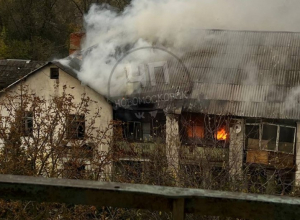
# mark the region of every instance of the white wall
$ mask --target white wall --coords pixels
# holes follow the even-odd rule
[[[96,125],[103,130],[107,129],[113,118],[113,113],[111,105],[107,102],[103,96],[97,93],[89,87],[82,85],[80,81],[63,71],[64,70],[59,69],[59,79],[50,79],[50,68],[56,68],[58,67],[52,64],[46,66],[30,76],[26,78],[26,80],[15,85],[6,91],[9,92],[18,92],[19,86],[21,83],[28,86],[29,91],[36,94],[37,96],[45,98],[46,100],[50,100],[54,96],[62,94],[64,85],[68,86],[67,87],[66,93],[74,95],[74,100],[73,100],[75,104],[81,102],[81,98],[84,93],[92,100],[98,103],[91,102],[88,107],[90,110],[90,114],[85,116],[88,121],[101,107],[100,113],[101,117],[96,120]],[[109,151],[109,145],[103,145],[98,148],[103,151]],[[3,94],[0,97],[0,101],[5,98]],[[7,112],[2,111],[1,114],[3,115],[7,115]],[[109,135],[112,135],[112,130],[110,130]],[[55,86],[58,81],[58,87]]]

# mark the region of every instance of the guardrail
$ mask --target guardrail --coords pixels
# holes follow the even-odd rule
[[[92,205],[101,207],[107,206],[165,211],[172,211],[174,220],[180,220],[184,219],[185,213],[197,213],[203,215],[233,217],[251,219],[261,219],[265,220],[272,219],[300,219],[300,199],[291,197],[263,195],[196,189],[157,186],[137,184],[128,184],[120,183],[79,180],[59,179],[36,177],[5,175],[0,175],[0,198],[6,199],[25,200],[43,202],[54,202],[72,204]]]

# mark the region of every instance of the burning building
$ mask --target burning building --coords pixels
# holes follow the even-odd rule
[[[178,56],[159,56],[149,61],[127,63],[121,67],[121,83],[113,77],[105,89],[123,86],[125,93],[107,93],[100,95],[104,88],[97,88],[92,82],[87,89],[106,109],[105,118],[120,122],[113,134],[115,140],[113,148],[122,153],[120,161],[130,166],[134,164],[139,167],[134,174],[146,172],[147,168],[143,167],[142,162],[151,162],[151,155],[158,145],[163,147],[162,152],[165,156],[169,169],[177,172],[193,167],[198,171],[190,173],[202,176],[208,175],[217,177],[219,172],[229,172],[235,179],[250,174],[259,168],[261,178],[268,178],[276,173],[284,173],[284,178],[280,179],[288,189],[293,184],[300,184],[300,173],[297,168],[300,160],[299,145],[299,127],[300,115],[299,108],[300,74],[300,34],[288,32],[229,31],[225,30],[202,30],[198,39],[199,45]],[[88,52],[69,57],[67,62],[55,62],[44,65],[50,75],[50,67],[60,68],[65,77],[74,76],[69,81],[81,88],[79,81],[85,77],[79,72],[84,62],[94,52],[92,47]],[[115,162],[115,169],[123,171],[120,163]],[[162,50],[161,47],[148,47],[156,55],[155,50]],[[31,74],[29,79],[33,79],[40,74]],[[89,88],[94,88],[98,93]],[[106,97],[105,102],[102,95]]]
[[[232,175],[241,175],[247,171],[250,176],[253,170],[263,168],[265,173],[260,176],[270,177],[277,173],[284,173],[284,185],[288,188],[294,183],[298,184],[300,176],[297,167],[300,158],[298,150],[299,128],[299,102],[300,80],[299,76],[300,38],[300,33],[211,30],[207,30],[199,36],[199,46],[179,58],[188,71],[188,75],[171,61],[164,60],[161,68],[156,67],[153,71],[149,70],[146,74],[151,74],[146,82],[127,80],[127,87],[134,83],[140,86],[137,91],[122,97],[128,105],[121,106],[120,101],[113,100],[114,112],[114,119],[124,121],[126,125],[123,129],[123,137],[133,142],[147,142],[145,151],[149,150],[149,141],[156,142],[155,134],[166,135],[167,153],[172,154],[169,159],[170,166],[180,169],[188,164],[199,164],[199,161],[208,161],[212,164],[210,172],[214,170],[222,171],[226,166]],[[177,94],[180,86],[183,96],[177,97],[146,102],[136,102],[137,97],[152,96],[155,92],[164,94],[171,93]],[[156,127],[163,128],[164,132],[156,132]],[[155,78],[159,83],[153,84],[150,78]],[[146,68],[153,67],[153,63],[148,63]],[[138,149],[144,145],[136,145]],[[158,114],[153,118],[153,112]],[[126,161],[130,158],[125,156]]]

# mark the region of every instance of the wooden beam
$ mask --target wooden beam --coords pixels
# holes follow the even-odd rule
[[[184,206],[184,202],[185,202],[184,198],[180,198],[182,199],[175,199],[173,202],[173,211],[172,209],[173,220],[184,220],[185,213]]]
[[[110,206],[124,208],[130,208],[154,210],[173,212],[175,219],[183,219],[183,213],[197,213],[202,215],[219,216],[253,219],[298,219],[300,215],[300,199],[290,197],[262,195],[197,189],[157,186],[137,184],[130,184],[106,182],[79,180],[58,179],[35,177],[4,175],[0,175],[0,198],[18,200],[25,200],[43,202],[54,202],[72,204],[92,205],[100,207],[103,206]]]

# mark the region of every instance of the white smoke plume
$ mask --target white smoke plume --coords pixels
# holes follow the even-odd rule
[[[300,18],[299,14],[300,0],[204,0],[132,0],[131,4],[121,13],[119,13],[105,5],[101,6],[93,5],[88,13],[85,17],[85,23],[86,39],[82,46],[82,50],[90,50],[83,58],[81,71],[78,74],[79,79],[84,83],[90,86],[103,95],[107,95],[108,79],[113,68],[117,61],[127,49],[139,48],[143,46],[162,45],[169,50],[177,54],[184,52],[193,48],[200,34],[199,30],[208,29],[246,30],[265,31],[289,31],[296,32],[300,31]],[[126,77],[123,71],[124,66],[119,66],[113,75],[112,79],[113,85],[112,90],[114,94],[123,94],[126,89]],[[126,60],[129,62],[138,62],[154,60],[164,55],[161,53],[151,57],[148,52],[144,53],[141,51]]]

